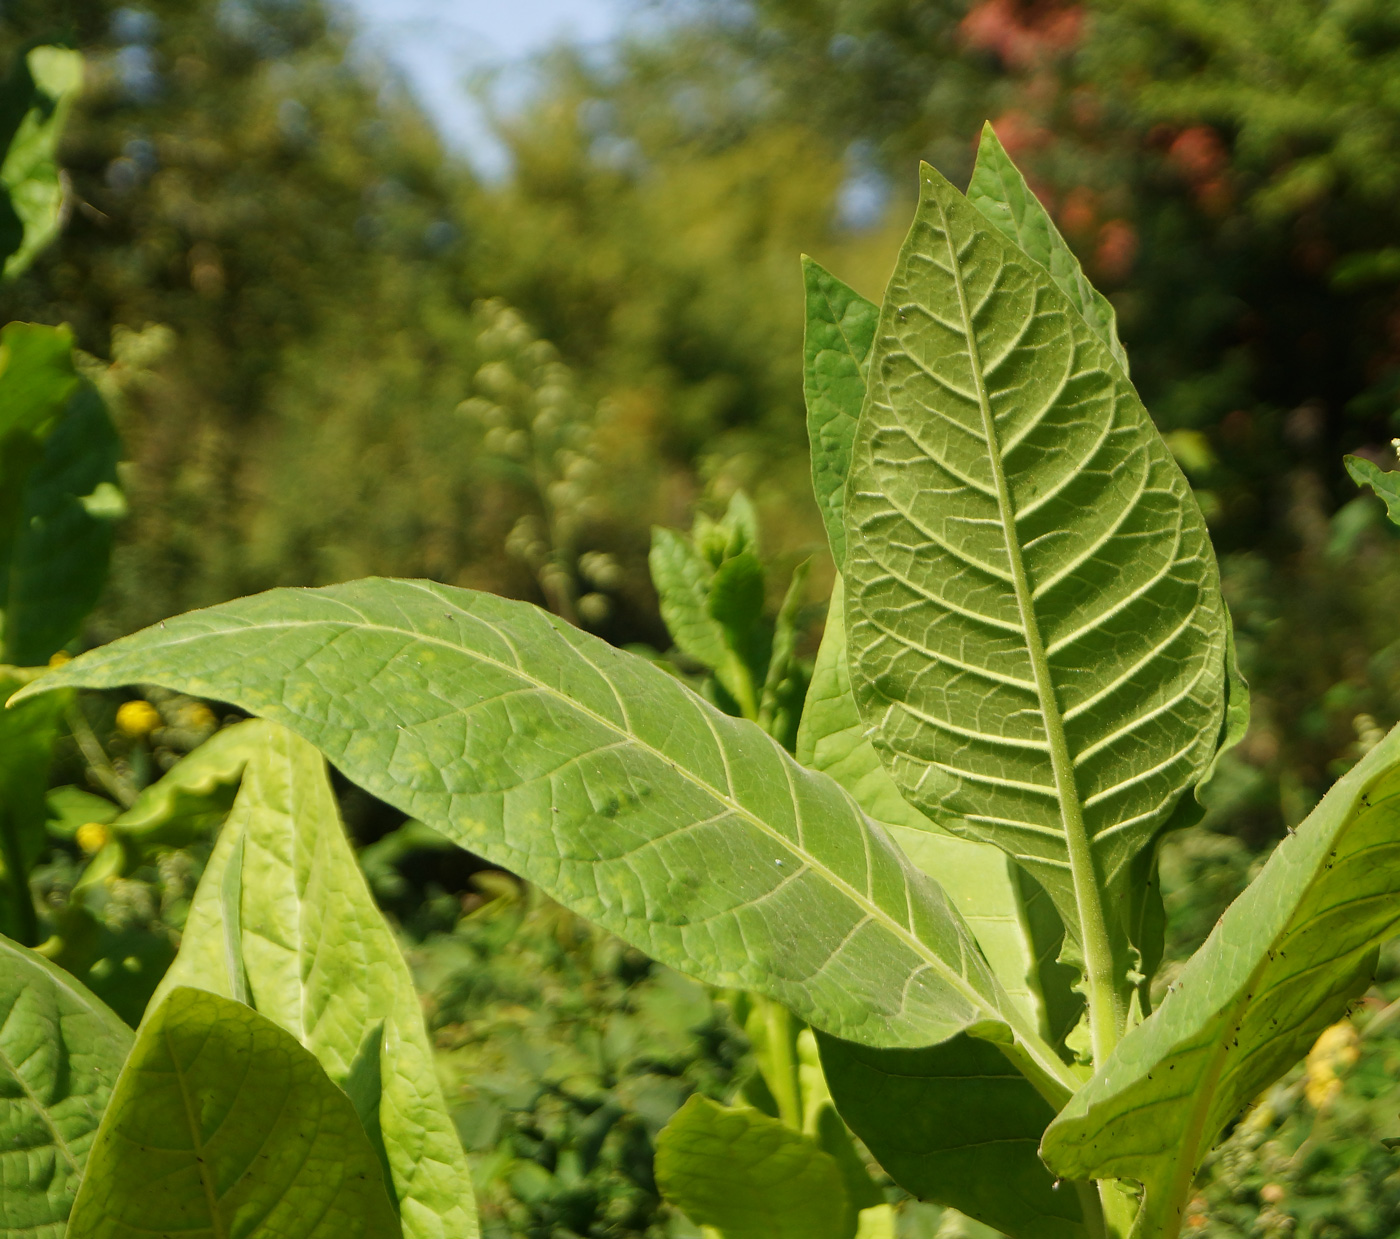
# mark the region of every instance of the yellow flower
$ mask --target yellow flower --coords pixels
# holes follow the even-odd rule
[[[48,665],[54,668],[62,666],[67,663],[72,661],[72,655],[63,650],[60,650],[51,655],[48,661]]]
[[[1344,1020],[1329,1027],[1322,1032],[1307,1056],[1305,1095],[1314,1109],[1321,1110],[1330,1105],[1342,1091],[1341,1075],[1356,1063],[1360,1055],[1359,1036],[1350,1021]]]
[[[79,845],[86,854],[91,855],[96,854],[110,840],[110,832],[107,826],[96,822],[88,822],[78,828],[75,836]]]
[[[133,739],[145,737],[162,725],[162,718],[154,706],[143,700],[125,702],[119,708],[116,715],[116,723],[122,733]]]

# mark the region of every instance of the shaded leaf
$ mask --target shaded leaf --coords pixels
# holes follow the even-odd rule
[[[238,1235],[247,1239],[395,1239],[399,1232],[375,1155],[346,1095],[332,1084],[314,1057],[287,1032],[246,1006],[201,990],[175,989],[146,1020],[118,1081],[95,1141],[67,1230],[68,1239],[135,1239],[156,1234]]]
[[[1178,1226],[1196,1167],[1222,1129],[1244,1105],[1306,1053],[1322,1029],[1336,1021],[1372,981],[1379,946],[1400,921],[1400,731],[1394,730],[1333,787],[1295,834],[1280,843],[1260,874],[1226,912],[1152,1017],[1131,1032],[1046,1132],[1042,1151],[1051,1168],[1064,1175],[1135,1178],[1145,1183],[1148,1228]]]
[[[814,493],[826,527],[830,547],[838,570],[845,560],[844,492],[856,426],[865,395],[868,360],[878,323],[879,309],[810,258],[803,256],[803,274],[806,297],[806,324],[804,336],[804,385]]]
[[[1055,1112],[995,1047],[962,1034],[936,1047],[912,1050],[877,1050],[819,1035],[822,1063],[842,1116],[892,1178],[911,1194],[958,1210],[1016,1239],[1085,1239],[1077,1191],[1070,1183],[1057,1188],[1037,1153],[1041,1136]]]
[[[663,1195],[698,1224],[715,1227],[725,1239],[853,1239],[856,1227],[855,1211],[851,1210],[842,1174],[835,1160],[811,1140],[749,1106],[725,1107],[696,1094],[684,1104],[657,1138],[655,1174]]]
[[[80,1177],[101,1118],[133,1039],[130,1028],[71,976],[36,953],[0,937],[0,1184],[0,1239],[61,1239]]]
[[[90,652],[41,678],[43,686],[160,682],[267,715],[316,744],[356,783],[491,861],[538,884],[546,893],[663,962],[717,985],[757,990],[782,1002],[804,1019],[851,1039],[896,1045],[935,1043],[973,1024],[994,1037],[1015,1029],[1016,1047],[1056,1089],[1064,1068],[1004,996],[955,910],[830,778],[802,769],[757,726],[722,715],[666,673],[526,604],[431,583],[372,581],[318,590],[275,591],[182,617]]]
[[[238,795],[191,904],[179,954],[152,1002],[183,985],[235,998],[244,985],[251,1006],[296,1037],[355,1102],[369,1135],[388,1163],[390,1184],[407,1239],[474,1236],[476,1221],[469,1169],[440,1091],[419,999],[398,946],[376,906],[344,832],[322,758],[312,746],[276,724],[254,721],[235,726],[249,755]]]
[[[966,199],[1026,255],[1046,269],[1055,284],[1108,349],[1126,376],[1130,372],[1127,354],[1117,335],[1116,311],[1106,297],[1090,284],[1079,262],[1051,218],[1004,149],[988,121],[983,129]]]
[[[924,166],[920,206],[886,294],[847,491],[847,623],[855,698],[883,760],[913,805],[948,829],[1003,846],[1048,890],[1074,942],[1093,944],[1096,991],[1125,1003],[1134,961],[1126,945],[1132,908],[1125,889],[1131,860],[1162,830],[1180,796],[1202,778],[1218,747],[1225,708],[1227,619],[1206,529],[1188,485],[1110,352],[1069,304],[1045,270],[1015,247],[933,169]]]

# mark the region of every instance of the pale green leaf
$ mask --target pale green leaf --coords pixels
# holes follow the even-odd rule
[[[1357,485],[1370,487],[1378,497],[1384,501],[1388,517],[1392,523],[1400,525],[1400,470],[1383,471],[1372,461],[1363,457],[1349,455],[1344,457],[1344,463],[1349,474]]]
[[[10,87],[27,95],[19,110],[22,116],[0,164],[0,182],[20,227],[12,252],[6,247],[3,276],[11,279],[29,266],[38,252],[52,241],[61,226],[64,187],[56,161],[57,146],[68,112],[82,87],[83,61],[79,52],[56,47],[38,47],[30,50]]]
[[[253,1239],[397,1239],[399,1231],[375,1154],[346,1095],[331,1082],[314,1057],[283,1029],[245,1005],[201,990],[175,989],[145,1022],[114,1090],[92,1148],[67,1231],[67,1239],[146,1239],[153,1235]]]
[[[36,953],[0,937],[0,1185],[0,1239],[62,1239],[72,1202],[98,1125],[133,1040],[130,1028],[71,976]]]
[[[1018,1051],[1037,1063],[1047,1087],[1063,1091],[1065,1071],[1000,989],[957,912],[829,777],[802,769],[755,725],[722,715],[666,673],[526,604],[431,583],[372,581],[311,591],[277,591],[187,615],[91,652],[42,677],[42,687],[160,682],[200,696],[224,700],[282,723],[315,744],[356,783],[480,855],[538,884],[548,894],[659,960],[713,984],[765,992],[802,1018],[849,1039],[891,1045],[929,1045],[972,1025],[995,1037],[1015,1029]]]
[[[698,1095],[691,1097],[658,1136],[655,1163],[656,1181],[666,1199],[699,1224],[716,1228],[725,1239],[854,1239],[856,1223],[838,1163],[812,1140],[748,1106],[725,1107]]]
[[[1095,289],[1085,275],[1079,262],[1051,218],[1007,154],[988,121],[984,126],[966,198],[1026,255],[1046,269],[1056,285],[1108,349],[1126,376],[1129,372],[1128,356],[1117,335],[1116,311],[1106,297]]]
[[[1086,1239],[1079,1199],[1073,1184],[1056,1185],[1038,1155],[1039,1140],[1055,1112],[995,1047],[964,1035],[928,1049],[878,1051],[821,1035],[818,1039],[827,1080],[842,1116],[890,1176],[914,1196],[953,1208],[1016,1239]]]
[[[651,577],[657,591],[662,617],[677,648],[706,668],[714,670],[724,663],[729,654],[721,625],[711,614],[708,606],[709,588],[714,570],[683,534],[665,527],[653,527],[649,564]]]
[[[1322,1029],[1334,1022],[1371,983],[1379,948],[1400,920],[1400,733],[1394,730],[1333,788],[1304,823],[1278,846],[1261,873],[1226,912],[1152,1017],[1132,1031],[1048,1129],[1042,1151],[1051,1168],[1064,1175],[1133,1178],[1146,1184],[1147,1235],[1178,1226],[1196,1167],[1227,1122],[1307,1051]]]
[[[1205,527],[1188,485],[1110,352],[1040,266],[1015,247],[933,169],[924,166],[920,207],[886,294],[847,491],[847,623],[855,698],[882,758],[911,804],[950,830],[995,843],[1013,855],[1052,896],[1073,939],[1113,943],[1114,988],[1125,995],[1133,962],[1111,910],[1134,857],[1157,837],[1181,795],[1200,781],[1218,748],[1225,709],[1227,619]]]
[[[839,570],[845,559],[844,495],[852,442],[865,394],[868,359],[878,323],[879,309],[807,256],[802,257],[806,304],[806,324],[804,338],[804,392],[807,409],[814,493],[826,527],[832,554]]]
[[[406,1239],[465,1239],[477,1231],[469,1169],[439,1088],[420,1003],[405,961],[366,884],[341,825],[322,757],[312,746],[278,725],[255,721],[237,725],[240,748],[249,754],[238,796],[203,875],[186,921],[181,950],[152,1002],[179,986],[201,987],[233,999],[245,983],[249,1003],[313,1052],[331,1078],[356,1100],[373,1142],[383,1150]]]
[[[991,845],[952,835],[906,803],[878,757],[854,702],[847,663],[842,582],[838,573],[798,737],[797,758],[806,767],[825,772],[846,788],[869,816],[884,826],[919,868],[944,888],[974,933],[1000,983],[1053,1045],[1061,1042],[1080,1017],[1084,1002],[1072,991],[1073,971],[1057,963],[1064,929],[1041,889],[1004,852]]]

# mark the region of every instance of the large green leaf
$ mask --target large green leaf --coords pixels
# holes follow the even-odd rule
[[[1147,1234],[1175,1235],[1198,1163],[1223,1128],[1245,1104],[1303,1055],[1323,1028],[1336,1020],[1371,983],[1379,946],[1400,924],[1400,731],[1393,731],[1333,788],[1304,823],[1275,850],[1258,879],[1231,905],[1153,1016],[1127,1035],[1104,1065],[1047,1130],[1042,1151],[1051,1168],[1064,1175],[1135,1178],[1146,1185]]]
[[[890,1176],[914,1196],[952,1207],[1016,1239],[1085,1239],[1080,1200],[1074,1184],[1056,1185],[1037,1154],[1041,1136],[1055,1113],[996,1048],[963,1034],[938,1046],[912,1050],[871,1049],[820,1035],[822,1065],[841,1114]]]
[[[868,360],[879,318],[879,309],[810,258],[802,257],[806,302],[806,324],[804,336],[804,392],[806,400],[814,493],[826,527],[831,551],[839,570],[845,560],[844,493],[857,421],[865,395]]]
[[[923,167],[921,203],[886,294],[847,490],[847,622],[855,697],[881,757],[909,802],[949,830],[998,844],[1024,865],[1055,900],[1071,937],[1085,949],[1096,1003],[1115,1003],[1094,1019],[1099,1031],[1120,1022],[1135,961],[1125,946],[1133,909],[1126,885],[1131,862],[1161,831],[1181,794],[1200,781],[1219,746],[1225,710],[1227,619],[1204,523],[1188,485],[1110,352],[1040,266],[1014,246],[932,168]]]
[[[58,737],[63,712],[72,694],[61,693],[0,713],[0,933],[30,945],[37,945],[38,923],[28,876],[46,846],[47,788],[53,747]],[[0,695],[6,696],[18,690],[24,681],[0,668]]]
[[[716,1228],[725,1239],[853,1239],[856,1224],[841,1170],[836,1160],[811,1140],[749,1106],[724,1107],[696,1094],[687,1101],[657,1138],[655,1166],[657,1183],[666,1198],[699,1224]]]
[[[1055,284],[1108,349],[1125,374],[1129,372],[1128,356],[1117,335],[1116,311],[1106,297],[1091,285],[1074,253],[1005,150],[988,121],[982,134],[966,198],[1024,253],[1047,270]]]
[[[68,1226],[67,1239],[144,1239],[155,1234],[251,1239],[397,1239],[399,1231],[375,1153],[346,1095],[332,1083],[314,1057],[283,1029],[245,1005],[201,990],[175,989],[145,1022],[114,1090],[95,1140]]]
[[[0,221],[0,259],[4,259],[3,276],[11,279],[28,267],[38,252],[53,240],[61,227],[64,186],[56,161],[57,146],[68,111],[82,87],[83,61],[79,52],[55,47],[37,47],[23,56],[5,87],[0,104],[0,138],[8,146],[0,163],[0,198],[6,208]]]
[[[89,653],[42,677],[42,687],[160,682],[280,721],[317,746],[358,784],[472,850],[540,885],[548,894],[660,960],[712,983],[764,992],[810,1022],[852,1040],[891,1045],[929,1045],[973,1025],[993,1037],[1009,1026],[1046,1087],[1062,1092],[1070,1076],[1000,989],[959,915],[832,779],[803,769],[755,725],[723,715],[663,671],[523,603],[430,583],[370,581],[309,591],[276,591],[181,617]]]
[[[65,1225],[95,1133],[133,1039],[130,1029],[77,981],[38,954],[0,937],[0,1185],[0,1239],[63,1239]]]
[[[1400,470],[1383,471],[1372,461],[1363,457],[1349,455],[1344,458],[1345,467],[1357,486],[1369,486],[1386,505],[1387,515],[1391,522],[1400,525]]]
[[[353,1097],[372,1140],[387,1161],[388,1177],[407,1239],[463,1239],[477,1233],[471,1179],[464,1154],[441,1094],[419,1001],[402,954],[376,906],[344,833],[323,760],[317,749],[278,725],[255,720],[233,728],[250,755],[237,798],[204,873],[188,916],[179,954],[152,1002],[179,986],[199,987],[235,999],[245,983],[247,1001],[313,1052],[331,1078]]]

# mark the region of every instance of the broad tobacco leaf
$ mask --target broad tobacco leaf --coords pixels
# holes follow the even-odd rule
[[[133,1039],[130,1028],[71,976],[36,953],[0,937],[0,1185],[0,1239],[61,1239],[94,1136]]]
[[[4,278],[13,278],[27,268],[39,251],[52,241],[61,227],[64,186],[56,160],[57,146],[68,111],[82,88],[83,62],[80,52],[56,47],[36,47],[23,56],[0,92],[0,141],[7,147],[0,165],[0,253]]]
[[[1197,1166],[1222,1129],[1246,1103],[1290,1067],[1372,982],[1379,946],[1395,932],[1400,912],[1400,731],[1393,731],[1331,789],[1303,824],[1277,847],[1259,876],[1228,909],[1153,1016],[1131,1032],[1046,1131],[1041,1153],[1058,1174],[1077,1177],[1124,1177],[1146,1185],[1145,1234],[1175,1233]]]
[[[439,1088],[420,1003],[401,953],[374,901],[342,827],[322,757],[312,746],[276,724],[251,720],[218,734],[235,737],[229,748],[248,754],[242,785],[191,905],[179,954],[153,999],[153,1006],[178,986],[196,987],[248,1002],[312,1051],[332,1080],[349,1094],[384,1165],[406,1239],[462,1239],[478,1232],[469,1169]]]
[[[400,1233],[376,1156],[347,1096],[331,1082],[317,1060],[288,1033],[247,1006],[202,990],[175,988],[145,1022],[115,1088],[95,1140],[67,1230],[67,1239],[144,1239],[152,1235],[194,1234],[269,1239],[397,1239]]]
[[[1200,782],[1220,746],[1225,718],[1227,618],[1205,525],[1187,484],[1111,352],[1039,263],[1028,258],[932,168],[923,167],[921,203],[886,294],[847,490],[846,621],[856,699],[877,749],[905,799],[948,830],[997,844],[1019,861],[1052,896],[1072,938],[1113,939],[1120,992],[1128,985],[1129,864],[1158,836],[1181,794]]]
[[[658,1136],[655,1163],[656,1182],[665,1197],[698,1224],[715,1228],[724,1239],[854,1239],[857,1223],[839,1164],[814,1141],[749,1106],[725,1107],[696,1094],[687,1101]]]
[[[190,614],[89,653],[42,677],[42,688],[156,682],[227,702],[282,723],[318,747],[355,782],[462,845],[539,885],[546,893],[659,960],[713,984],[764,992],[809,1022],[848,1039],[884,1045],[927,1045],[970,1027],[1008,1041],[1061,1089],[1068,1072],[1001,990],[957,911],[832,779],[802,768],[754,724],[722,715],[665,672],[526,604],[436,584],[377,580],[318,590],[280,590]]]
[[[855,428],[865,394],[868,360],[877,328],[879,309],[810,258],[802,258],[806,301],[806,324],[804,338],[804,392],[807,409],[814,493],[826,527],[830,548],[839,570],[845,559],[844,495]]]
[[[1109,350],[1125,376],[1130,372],[1127,354],[1117,335],[1116,313],[1107,298],[1090,284],[1079,262],[1054,223],[1004,149],[988,121],[983,130],[966,199],[1026,255],[1045,268],[1060,291]]]

